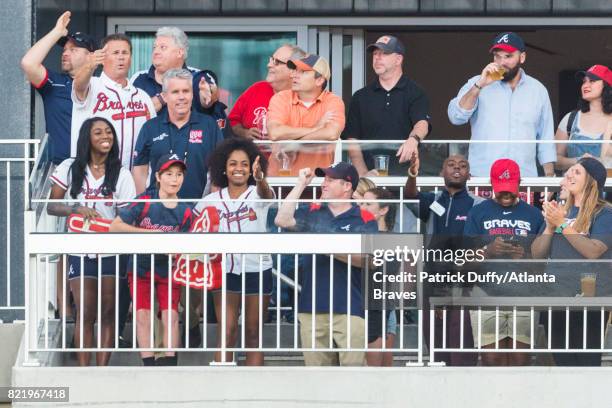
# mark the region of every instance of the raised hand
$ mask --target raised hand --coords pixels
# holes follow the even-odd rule
[[[253,163],[252,168],[252,172],[253,176],[256,181],[260,181],[264,179],[265,175],[261,167],[260,162],[260,156],[258,155]]]
[[[313,172],[311,168],[303,168],[299,170],[298,177],[298,184],[301,184],[305,186],[309,185],[315,176],[314,170]]]
[[[67,28],[70,22],[71,15],[71,11],[66,11],[59,17],[56,23],[54,30],[62,37],[64,37],[68,35],[68,28]]]

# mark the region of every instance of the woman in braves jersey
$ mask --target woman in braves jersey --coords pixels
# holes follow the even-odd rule
[[[135,185],[129,171],[121,166],[116,133],[109,121],[98,116],[84,121],[80,130],[76,157],[64,160],[55,170],[51,177],[52,187],[50,198],[75,200],[67,204],[49,203],[48,214],[65,217],[77,213],[86,219],[101,218],[111,220],[115,217],[118,208],[128,204],[117,202],[84,202],[80,200],[131,200],[135,195]],[[101,302],[101,336],[100,343],[102,347],[113,347],[115,321],[115,278],[121,274],[116,269],[116,259],[114,255],[101,256],[101,270],[98,272],[98,258],[94,255],[69,255],[68,260],[68,277],[76,307],[75,344],[80,347],[89,348],[94,347],[94,325],[97,314],[97,304],[98,284],[100,284],[102,297]],[[96,353],[97,365],[107,365],[111,354],[109,352]],[[89,365],[90,353],[77,353],[79,365]],[[99,274],[103,279],[98,280]]]
[[[585,260],[584,263],[561,262],[547,263],[545,273],[555,276],[555,283],[549,287],[549,296],[610,296],[612,292],[612,278],[610,274],[610,261],[612,257],[612,207],[602,198],[606,181],[606,169],[596,158],[585,157],[569,168],[562,182],[562,190],[561,199],[566,198],[565,205],[549,200],[542,205],[545,222],[531,247],[534,258],[566,259],[570,261]],[[550,326],[551,344],[553,349],[567,348],[566,343],[572,349],[599,349],[604,346],[601,342],[603,336],[601,332],[603,323],[608,321],[608,312],[603,316],[599,309],[589,311],[584,313],[581,307],[566,314],[565,310],[552,312]],[[552,353],[557,366],[600,366],[602,354],[597,352],[581,353]],[[583,293],[581,272],[590,272],[595,278],[595,293]],[[587,260],[599,260],[591,263]],[[586,345],[582,344],[586,338]]]
[[[110,232],[187,232],[191,226],[192,216],[190,206],[184,203],[173,201],[178,199],[177,194],[183,184],[186,164],[176,156],[167,154],[160,157],[155,167],[156,187],[151,188],[137,197],[141,199],[161,199],[170,201],[154,202],[137,202],[121,210],[111,225]],[[142,254],[127,267],[132,269],[127,275],[136,311],[136,331],[139,348],[151,348],[150,340],[151,332],[151,280],[154,280],[156,297],[161,311],[163,336],[162,340],[164,348],[176,348],[180,346],[178,306],[180,295],[180,287],[174,283],[170,284],[168,255],[155,255],[152,262],[151,257]],[[162,366],[177,365],[177,358],[175,352],[169,350],[164,356],[155,360],[153,351],[142,351],[141,356],[145,366],[157,365]],[[168,344],[170,330],[172,345]],[[136,271],[132,270],[136,263]]]
[[[217,192],[211,193],[195,206],[196,215],[207,206],[216,206],[220,219],[219,232],[265,232],[267,214],[271,203],[254,202],[253,200],[274,198],[274,194],[265,180],[268,163],[255,144],[250,140],[239,138],[232,138],[221,143],[211,155],[209,168],[212,183],[221,188]],[[245,348],[258,348],[259,331],[266,315],[272,289],[272,260],[270,254],[228,254],[226,267],[227,315],[226,337],[228,346],[233,347],[237,339],[238,318],[241,300],[241,294],[244,286],[245,304],[242,309],[245,314]],[[263,352],[247,352],[246,365],[263,365]],[[221,332],[221,292],[214,292],[215,308],[219,324],[217,333]],[[232,353],[227,353],[226,362],[233,359]],[[259,317],[259,302],[262,302],[262,315]],[[215,360],[220,361],[220,353],[216,353]],[[221,338],[218,334],[218,344]]]

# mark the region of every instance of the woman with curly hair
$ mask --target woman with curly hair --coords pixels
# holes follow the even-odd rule
[[[577,77],[582,79],[581,94],[578,103],[578,109],[567,114],[561,121],[555,135],[555,140],[598,141],[609,141],[612,135],[612,72],[608,67],[601,65],[594,65],[589,70],[577,72]],[[605,143],[570,143],[568,144],[557,144],[557,160],[555,167],[559,170],[565,171],[578,162],[579,158],[590,157],[601,158],[605,163],[608,156],[612,156],[612,149]]]
[[[265,232],[267,215],[271,202],[261,203],[253,200],[274,198],[274,194],[266,181],[268,161],[252,141],[240,138],[232,138],[220,143],[210,157],[209,169],[212,183],[221,189],[208,195],[196,205],[194,212],[198,215],[206,206],[213,206],[217,208],[220,220],[219,232]],[[262,319],[266,316],[272,288],[272,260],[270,254],[227,254],[226,285],[227,296],[226,311],[226,338],[228,347],[234,347],[238,336],[238,318],[243,288],[246,301],[241,310],[245,315],[245,348],[259,348],[259,332],[262,328]],[[218,324],[218,343],[220,347],[221,319],[221,291],[217,290],[213,295]],[[263,365],[264,359],[262,352],[247,352],[246,365]],[[232,353],[227,353],[226,362],[233,359]],[[214,356],[217,361],[222,360],[219,352]],[[262,314],[259,316],[259,305],[262,301]]]
[[[86,120],[82,125],[79,134],[76,157],[64,160],[55,170],[51,177],[52,187],[50,198],[75,200],[69,204],[50,203],[48,207],[48,214],[65,217],[75,214],[82,215],[86,220],[99,217],[110,220],[114,219],[119,208],[129,203],[103,202],[84,202],[80,200],[132,200],[136,195],[134,182],[129,171],[121,166],[116,132],[111,123],[103,118],[95,117]],[[105,348],[113,347],[115,320],[115,278],[123,271],[115,271],[116,260],[114,255],[101,255],[101,282],[98,281],[98,257],[94,255],[69,255],[68,260],[68,277],[76,308],[74,343],[77,347],[94,348],[94,324],[96,320],[98,299],[98,285],[101,285],[101,316],[100,345]],[[110,352],[100,352],[96,354],[97,365],[107,365],[110,357]],[[90,352],[76,353],[81,366],[89,365]],[[81,275],[81,267],[85,271]]]

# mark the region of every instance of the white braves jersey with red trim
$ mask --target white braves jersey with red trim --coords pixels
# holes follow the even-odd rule
[[[250,185],[244,193],[236,199],[231,201],[227,187],[206,196],[194,207],[194,211],[198,216],[204,207],[211,206],[216,207],[219,214],[219,232],[226,233],[230,232],[235,233],[244,232],[248,233],[265,232],[268,212],[271,202],[263,202],[245,201],[259,199],[255,186]],[[242,254],[227,254],[227,273],[242,274]],[[259,254],[244,254],[245,264],[245,272],[259,272]],[[269,270],[273,266],[270,254],[262,254],[262,270]],[[224,200],[215,202],[211,200]]]
[[[91,77],[89,85],[89,90],[85,101],[79,101],[73,88],[71,95],[73,103],[73,108],[71,132],[71,158],[76,156],[78,136],[80,128],[85,120],[92,117],[103,117],[112,123],[116,132],[119,144],[121,161],[123,166],[129,169],[133,168],[133,158],[136,141],[141,128],[146,121],[156,116],[156,111],[149,95],[144,91],[129,84],[124,87],[110,79],[103,71],[100,77]]]
[[[116,203],[110,202],[92,202],[86,203],[79,200],[101,200],[105,199],[126,200],[132,200],[136,195],[135,185],[130,172],[122,166],[116,186],[116,191],[107,195],[102,194],[102,186],[106,177],[103,176],[96,180],[90,170],[88,165],[81,190],[75,200],[70,194],[72,178],[71,169],[74,159],[70,158],[65,160],[57,166],[50,178],[52,182],[67,192],[65,192],[64,198],[71,201],[67,205],[72,205],[76,203],[92,208],[97,211],[102,218],[112,220],[116,217],[118,208],[128,205],[130,202],[120,202]]]

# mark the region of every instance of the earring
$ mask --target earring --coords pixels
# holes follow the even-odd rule
[[[223,171],[223,175],[226,175],[226,171]]]

